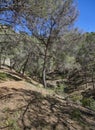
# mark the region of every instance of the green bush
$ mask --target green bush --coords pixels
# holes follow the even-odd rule
[[[83,106],[86,107],[87,106],[94,110],[95,110],[95,100],[94,99],[90,97],[91,98],[83,98],[81,101]]]
[[[71,117],[74,119],[79,120],[80,119],[81,113],[79,109],[74,109],[71,114]]]
[[[64,84],[59,84],[61,85],[56,86],[55,91],[55,93],[59,94],[63,94],[64,92],[64,86],[65,88]]]
[[[0,80],[6,80],[7,78],[7,77],[6,73],[0,72]]]
[[[71,96],[72,101],[73,101],[80,104],[81,103],[82,95],[75,94]]]

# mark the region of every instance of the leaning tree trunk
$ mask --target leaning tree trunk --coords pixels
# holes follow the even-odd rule
[[[24,75],[27,65],[30,55],[30,53],[29,53],[26,60],[23,65],[22,74]]]

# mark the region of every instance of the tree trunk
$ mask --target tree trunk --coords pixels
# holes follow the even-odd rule
[[[3,58],[3,64],[2,62],[3,66],[5,65],[6,57]]]
[[[23,65],[22,74],[24,75],[27,65],[30,55],[29,53],[27,57],[27,58]]]
[[[95,88],[94,81],[94,72],[92,68],[92,80],[93,88]]]
[[[85,75],[84,73],[85,78],[86,88],[88,87],[87,80],[87,71],[85,66],[84,71]]]
[[[11,71],[13,69],[15,69],[16,61],[11,65],[10,66]]]
[[[45,89],[47,87],[46,78],[46,68],[44,68],[43,71],[43,83]]]

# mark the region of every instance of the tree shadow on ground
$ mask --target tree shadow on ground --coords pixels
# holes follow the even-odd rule
[[[2,87],[1,89],[0,87],[0,107],[1,105],[0,112],[0,129],[7,130],[11,130],[9,129],[16,130],[60,130],[68,130],[81,129],[82,126],[80,126],[78,121],[73,120],[71,116],[72,110],[73,112],[76,108],[76,104],[75,106],[70,102],[68,102],[65,100],[62,101],[49,95],[43,96],[41,93],[34,91],[22,89],[16,89],[14,88],[10,89],[6,87]],[[94,112],[90,113],[90,111],[89,110],[84,113],[85,116],[90,117],[94,119],[95,115],[92,114],[95,114]],[[87,122],[87,120],[83,120],[86,122],[84,123],[89,123],[89,127],[91,124],[95,130],[95,122]],[[81,112],[86,111],[83,109],[82,111],[83,106],[81,109],[80,107]],[[87,112],[88,112],[88,116],[87,116]],[[89,113],[91,114],[90,116]]]

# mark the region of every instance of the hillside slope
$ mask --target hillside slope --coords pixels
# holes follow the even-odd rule
[[[46,90],[41,87],[36,87],[37,84],[34,80],[33,84],[28,82],[23,78],[19,76],[17,77],[21,80],[17,80],[16,78],[18,74],[14,74],[14,75],[8,70],[2,70],[1,72],[7,73],[13,75],[14,79],[10,78],[5,80],[0,80],[1,81],[0,86],[0,130],[85,130],[95,130],[95,111],[93,111],[89,109],[75,103],[67,99],[63,99],[63,98],[56,95],[50,91]]]

